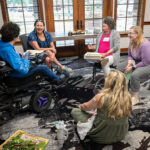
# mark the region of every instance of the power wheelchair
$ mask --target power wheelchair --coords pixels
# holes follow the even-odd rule
[[[40,71],[35,72],[33,75],[23,78],[18,78],[10,77],[7,75],[13,71],[13,70],[6,62],[0,59],[0,123],[9,120],[10,117],[14,115],[15,112],[23,108],[24,107],[28,106],[35,112],[41,112],[47,110],[50,106],[52,102],[52,98],[57,95],[54,89],[53,81],[51,81],[47,80],[47,76],[46,78]]]

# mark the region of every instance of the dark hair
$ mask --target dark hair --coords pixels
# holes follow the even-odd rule
[[[11,22],[8,22],[4,24],[0,30],[0,34],[2,35],[2,41],[4,42],[8,42],[13,41],[13,39],[19,36],[20,30],[19,26],[15,23]]]
[[[116,25],[116,24],[113,18],[109,16],[107,16],[107,17],[103,19],[103,23],[108,25],[111,30],[114,29],[115,29]]]
[[[45,22],[43,20],[39,19],[37,19],[34,23],[34,28],[36,26],[37,22],[42,22],[45,27]]]

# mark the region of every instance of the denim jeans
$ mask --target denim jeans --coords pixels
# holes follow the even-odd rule
[[[37,67],[31,69],[24,77],[30,76],[31,75],[35,72],[39,70],[40,71],[46,76],[50,78],[51,79],[61,80],[62,79],[58,76],[47,67],[49,66],[43,65],[40,65],[36,66]]]

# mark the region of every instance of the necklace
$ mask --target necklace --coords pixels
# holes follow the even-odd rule
[[[103,37],[107,37],[111,34],[110,33],[106,34],[107,33],[103,33]]]

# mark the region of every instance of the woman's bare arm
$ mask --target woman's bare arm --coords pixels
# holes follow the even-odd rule
[[[89,101],[79,105],[79,108],[85,111],[96,110],[94,109],[101,108],[103,105],[103,101],[104,103],[103,97],[101,98],[101,96],[104,94],[101,93],[99,94],[98,94],[95,96]],[[101,99],[100,101],[100,97]]]
[[[36,50],[44,50],[42,51],[51,50],[56,51],[54,50],[55,48],[56,47],[48,48],[40,48],[38,43],[36,42],[38,41],[33,41],[28,43]]]

